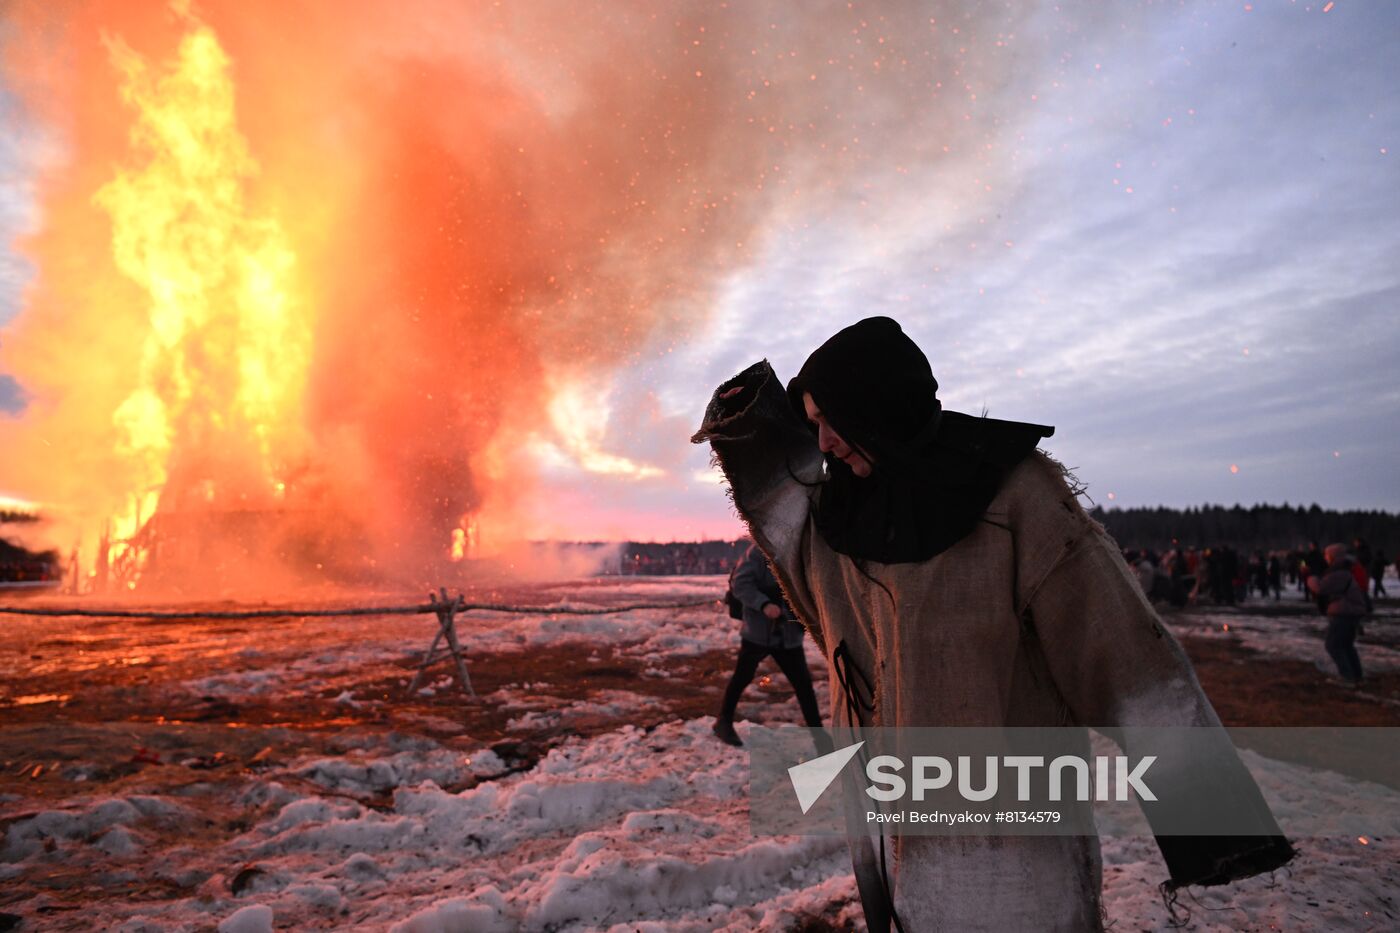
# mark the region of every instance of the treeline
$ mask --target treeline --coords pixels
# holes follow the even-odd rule
[[[60,557],[56,551],[33,552],[0,534],[0,581],[28,578],[20,575],[22,567],[24,574],[38,573],[39,569],[56,568]],[[32,512],[7,509],[0,509],[0,525],[32,523],[38,521],[38,516]]]
[[[620,572],[624,574],[650,575],[727,573],[747,551],[750,543],[747,538],[734,541],[718,541],[651,543],[628,542],[623,545],[620,560]]]
[[[1379,511],[1352,510],[1348,511],[1326,510],[1317,505],[1292,507],[1285,503],[1281,506],[1257,505],[1252,507],[1208,505],[1184,509],[1156,508],[1105,509],[1096,506],[1089,513],[1106,527],[1120,545],[1126,548],[1149,548],[1164,552],[1177,544],[1194,547],[1228,545],[1243,551],[1302,548],[1312,541],[1323,547],[1330,542],[1350,543],[1357,538],[1394,556],[1400,548],[1400,515]]]

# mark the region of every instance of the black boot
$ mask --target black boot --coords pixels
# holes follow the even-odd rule
[[[724,718],[717,718],[713,730],[714,734],[722,741],[732,746],[741,747],[743,743],[734,728],[732,721]]]

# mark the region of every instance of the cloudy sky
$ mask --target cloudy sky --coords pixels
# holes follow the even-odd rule
[[[12,238],[34,224],[32,195],[26,174],[34,159],[17,113],[16,102],[4,87],[0,84],[0,126],[8,130],[0,135],[0,328],[13,317],[19,309],[23,288],[33,271],[16,250]],[[16,381],[6,373],[0,371],[0,416],[20,414],[24,407],[24,392]]]
[[[622,478],[591,473],[561,457],[542,461],[551,494],[541,525],[570,536],[656,538],[730,535],[739,527],[708,467],[708,451],[687,444],[714,384],[765,356],[786,379],[830,333],[864,316],[883,313],[899,320],[930,357],[946,408],[1056,425],[1046,447],[1087,482],[1093,500],[1108,506],[1281,503],[1400,510],[1400,322],[1400,55],[1400,5],[1387,2],[1244,3],[1102,4],[1089,16],[1037,5],[1016,9],[1005,29],[1010,64],[989,88],[963,89],[978,151],[958,166],[929,139],[926,162],[873,160],[859,182],[810,203],[788,200],[766,219],[745,261],[726,269],[705,310],[681,340],[670,333],[602,382],[605,450],[660,469],[656,475]],[[34,142],[12,133],[0,139],[0,229],[6,241],[37,219],[26,178]],[[0,246],[0,330],[17,313],[31,268],[12,245]],[[25,387],[0,372],[0,417],[25,418]]]

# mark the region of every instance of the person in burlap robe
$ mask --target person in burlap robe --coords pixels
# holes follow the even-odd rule
[[[771,563],[793,608],[828,660],[834,724],[876,726],[1220,726],[1181,648],[1161,624],[1105,530],[1086,514],[1064,469],[1035,447],[1054,429],[942,411],[928,360],[892,319],[871,318],[844,329],[815,352],[785,391],[767,361],[757,362],[716,389],[693,442],[709,442],[742,518]],[[1096,836],[850,836],[855,876],[870,930],[1100,930],[1101,860]],[[1170,874],[1163,897],[1188,884],[1218,884],[1278,868],[1294,855],[1222,729],[1209,784],[1232,808],[1257,816],[1257,836],[1157,836]]]

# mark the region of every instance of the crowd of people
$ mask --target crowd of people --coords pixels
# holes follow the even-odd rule
[[[61,574],[56,554],[31,552],[0,537],[0,583],[33,583],[59,580]]]
[[[1202,547],[1176,547],[1160,554],[1150,549],[1124,549],[1124,558],[1133,569],[1145,593],[1153,600],[1180,606],[1199,604],[1234,605],[1256,597],[1281,600],[1285,592],[1295,593],[1305,600],[1313,599],[1308,580],[1325,573],[1329,566],[1324,550],[1314,541],[1304,547],[1282,550],[1254,550],[1246,555],[1229,545]],[[1347,566],[1363,589],[1373,598],[1388,596],[1384,581],[1390,561],[1383,548],[1373,549],[1359,537],[1345,551]],[[1395,560],[1396,573],[1400,575],[1400,559]]]
[[[742,559],[749,543],[745,540],[733,541],[708,541],[696,543],[630,543],[625,545],[619,561],[619,573],[626,575],[658,575],[729,574]]]
[[[1283,551],[1253,551],[1246,559],[1229,545],[1201,548],[1174,548],[1159,557],[1150,550],[1124,550],[1124,556],[1147,597],[1180,606],[1206,604],[1233,606],[1254,596],[1282,600],[1285,587],[1314,604],[1328,620],[1324,646],[1342,681],[1350,687],[1360,687],[1363,677],[1361,661],[1355,646],[1365,617],[1373,611],[1374,600],[1387,595],[1384,580],[1390,561],[1382,548],[1372,549],[1363,539],[1355,538],[1349,546],[1337,542],[1321,548],[1313,541],[1307,547]],[[1400,559],[1396,559],[1396,572],[1400,576]]]

